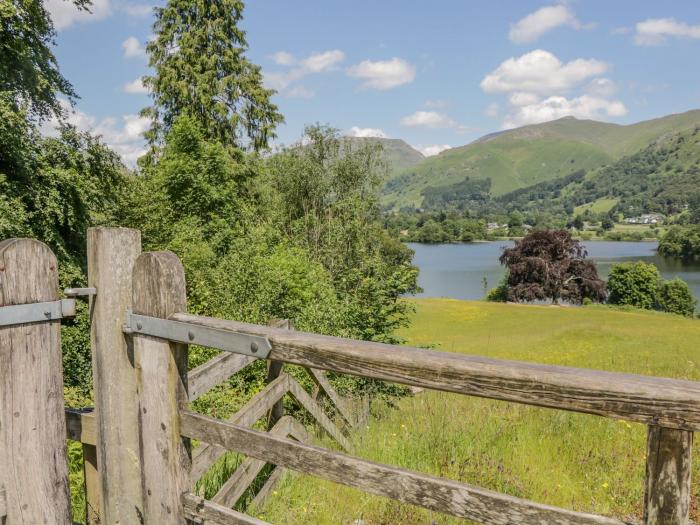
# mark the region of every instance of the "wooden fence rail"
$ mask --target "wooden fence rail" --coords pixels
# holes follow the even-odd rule
[[[181,313],[172,316],[172,320],[229,331],[233,334],[255,335],[267,338],[272,346],[269,359],[313,368],[378,379],[420,387],[525,404],[586,413],[689,431],[700,430],[700,383],[680,380],[495,359],[340,338],[300,332],[295,332],[258,325]]]
[[[296,332],[285,322],[264,326],[186,314],[185,278],[181,262],[170,252],[141,252],[139,232],[120,228],[94,228],[88,234],[88,281],[97,292],[91,298],[91,336],[96,405],[93,411],[63,410],[59,323],[54,320],[0,326],[0,524],[70,523],[65,437],[83,443],[88,523],[176,523],[263,524],[260,520],[233,510],[267,464],[277,466],[250,503],[253,509],[264,501],[286,468],[446,514],[488,524],[623,524],[616,519],[558,508],[469,485],[373,462],[312,445],[304,428],[284,410],[283,399],[289,398],[347,453],[352,449],[346,433],[356,421],[345,399],[336,392],[325,371],[367,377],[430,389],[633,421],[649,425],[643,522],[647,525],[687,525],[690,506],[691,451],[694,431],[700,429],[700,383],[669,379],[500,360]],[[57,267],[54,255],[40,242],[16,239],[0,242],[0,307],[57,300]],[[190,403],[261,357],[256,346],[242,351],[233,343],[240,340],[265,342],[269,384],[225,422],[193,412]],[[121,326],[128,320],[127,309],[160,322],[171,320],[187,328],[191,340],[207,329],[216,329],[223,353],[187,373],[188,337],[154,336]],[[197,481],[229,450],[248,456],[209,502],[194,493]],[[283,366],[287,364],[302,366],[336,411],[326,412]],[[267,415],[267,432],[252,428]],[[201,442],[192,452],[190,438]]]

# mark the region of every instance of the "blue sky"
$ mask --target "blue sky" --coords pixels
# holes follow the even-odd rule
[[[577,1],[554,3],[525,1],[393,0],[355,1],[317,0],[260,0],[247,2],[244,23],[250,46],[248,57],[263,68],[266,84],[279,90],[275,98],[287,122],[278,129],[278,143],[288,144],[300,139],[305,123],[327,123],[347,134],[399,137],[428,154],[463,144],[492,131],[571,115],[620,123],[630,123],[700,107],[700,1]],[[67,0],[46,0],[58,30],[56,54],[63,72],[81,97],[71,118],[78,126],[100,133],[131,165],[144,148],[141,133],[149,124],[136,114],[150,102],[138,79],[149,70],[142,46],[151,37],[152,4],[142,0],[94,0],[93,15],[77,12]]]

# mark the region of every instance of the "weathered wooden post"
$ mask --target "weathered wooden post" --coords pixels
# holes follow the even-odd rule
[[[284,403],[282,398],[273,405],[270,411],[268,419],[268,430],[272,429],[275,425],[284,415]],[[285,364],[282,362],[269,360],[268,363],[268,372],[266,380],[266,383],[269,384],[276,380],[282,372]],[[294,324],[288,319],[280,319],[274,318],[269,320],[268,325],[275,328],[281,328],[293,330]]]
[[[691,490],[691,456],[693,436],[693,432],[650,425],[648,429],[647,462],[646,475],[644,524],[649,525],[685,525],[689,523],[690,498]]]
[[[89,523],[116,524],[138,523],[143,510],[138,423],[138,405],[135,370],[130,342],[123,333],[126,310],[131,306],[133,265],[141,251],[140,232],[132,229],[99,227],[89,229],[87,241],[88,259],[88,284],[98,292],[90,298],[92,363],[95,401],[97,456],[100,495],[94,494],[94,482],[86,486]],[[91,452],[88,448],[85,456],[88,461]]]
[[[65,524],[71,523],[71,516],[66,449],[66,433],[63,392],[62,361],[60,338],[60,317],[53,317],[49,311],[46,319],[38,322],[0,326],[0,489],[5,488],[4,508],[9,525],[38,523]],[[39,241],[27,239],[10,239],[0,242],[0,306],[53,302],[58,300],[58,275],[56,258],[49,248]]]
[[[189,474],[191,463],[191,452],[188,438],[181,438],[179,410],[188,403],[187,386],[187,345],[172,343],[165,340],[134,333],[133,338],[135,360],[138,371],[139,415],[140,419],[142,473],[144,492],[144,522],[148,524],[167,523],[184,523],[185,518],[180,497],[190,489]],[[184,270],[177,256],[170,252],[145,252],[138,257],[133,272],[133,313],[154,317],[166,318],[175,313],[186,312],[186,296]]]

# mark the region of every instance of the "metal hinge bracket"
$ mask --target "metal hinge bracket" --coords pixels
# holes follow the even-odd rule
[[[264,359],[268,357],[271,350],[271,345],[267,338],[188,323],[136,314],[128,309],[123,330],[125,334],[138,334],[161,338],[169,341],[190,344],[195,344],[220,350]]]
[[[6,326],[31,323],[44,321],[57,320],[66,317],[71,317],[75,316],[75,299],[70,298],[55,301],[4,306],[0,307],[0,326]]]

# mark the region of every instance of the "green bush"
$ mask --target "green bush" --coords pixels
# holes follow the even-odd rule
[[[658,270],[653,264],[640,262],[634,263],[623,263],[613,265],[608,280],[607,286],[609,293],[608,302],[612,304],[665,312],[693,317],[697,303],[687,283],[678,278],[666,281],[662,279]]]
[[[508,290],[507,279],[507,274],[496,287],[489,290],[485,298],[487,301],[494,302],[507,302],[507,294]]]
[[[658,287],[657,298],[657,308],[663,311],[691,317],[694,315],[695,309],[697,302],[692,293],[687,283],[679,278],[661,282]]]
[[[608,302],[612,304],[633,306],[644,309],[654,309],[660,278],[659,270],[652,264],[648,264],[640,261],[635,263],[622,263],[613,265],[608,278],[607,288],[609,293]]]
[[[691,260],[700,258],[700,226],[692,226],[688,227],[672,226],[660,240],[658,248],[658,253],[665,256],[670,257],[682,258]]]

